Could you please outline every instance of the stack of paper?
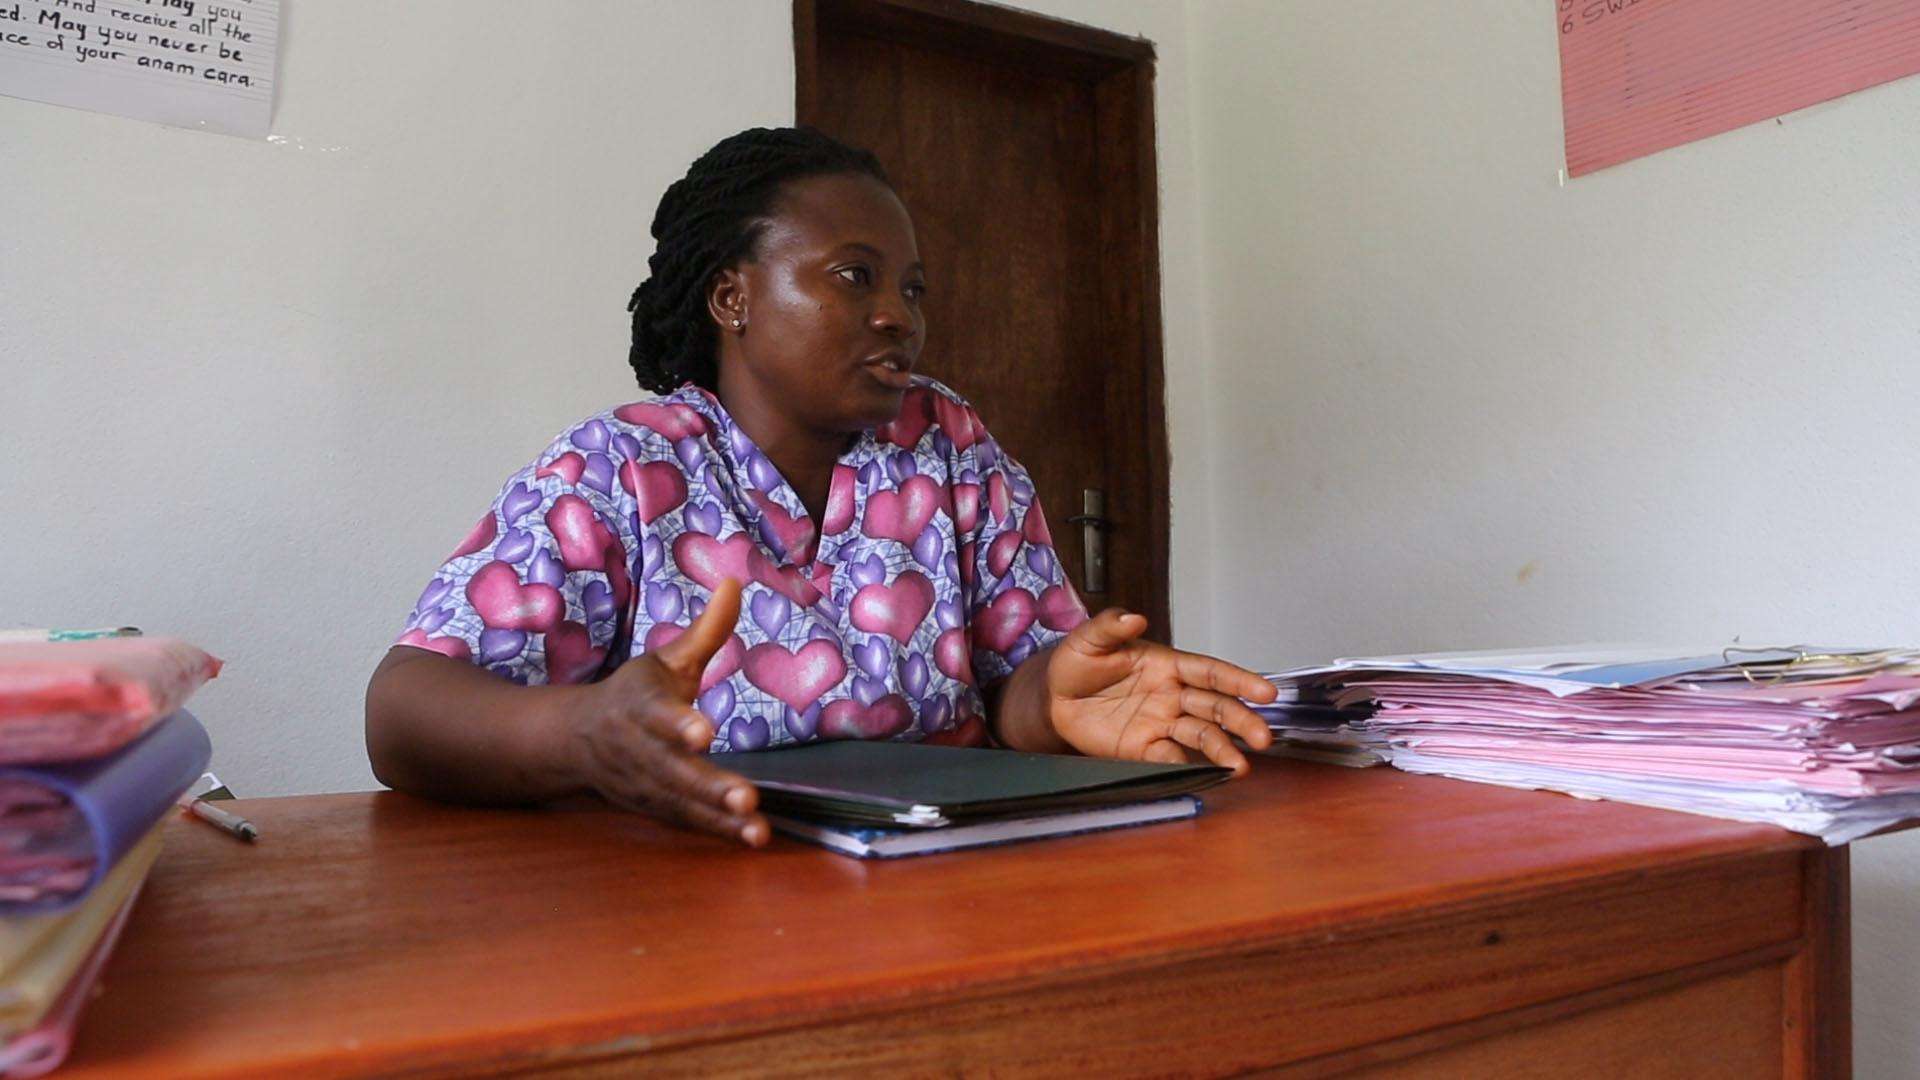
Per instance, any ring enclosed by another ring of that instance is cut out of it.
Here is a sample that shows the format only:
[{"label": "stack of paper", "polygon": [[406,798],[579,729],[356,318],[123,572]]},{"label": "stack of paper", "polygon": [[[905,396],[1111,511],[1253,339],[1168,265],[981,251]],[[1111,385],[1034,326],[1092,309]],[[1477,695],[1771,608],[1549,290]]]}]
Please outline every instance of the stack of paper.
[{"label": "stack of paper", "polygon": [[178,707],[220,664],[184,642],[128,637],[54,644],[0,643],[0,1077],[35,1076],[63,1061],[85,1001],[156,858],[164,819],[177,798],[204,772],[211,755],[210,740],[198,721]]},{"label": "stack of paper", "polygon": [[1370,703],[1337,705],[1324,693],[1322,687],[1298,684],[1279,677],[1273,677],[1278,695],[1273,703],[1248,705],[1268,726],[1273,738],[1268,754],[1360,767],[1382,763],[1382,748],[1363,722],[1374,713]]},{"label": "stack of paper", "polygon": [[1274,678],[1343,707],[1372,707],[1373,714],[1356,725],[1399,769],[1618,800],[1737,819],[1767,821],[1839,844],[1920,816],[1920,650],[1795,647],[1790,649],[1664,650],[1582,649],[1513,654],[1460,654],[1353,659],[1284,673]]}]

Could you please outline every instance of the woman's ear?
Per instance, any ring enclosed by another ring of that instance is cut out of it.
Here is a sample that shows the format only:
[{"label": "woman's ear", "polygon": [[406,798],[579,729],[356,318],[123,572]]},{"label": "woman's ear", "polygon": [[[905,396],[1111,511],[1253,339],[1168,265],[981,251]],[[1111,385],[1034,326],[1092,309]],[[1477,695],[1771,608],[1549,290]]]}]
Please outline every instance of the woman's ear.
[{"label": "woman's ear", "polygon": [[739,333],[745,330],[747,319],[747,284],[744,276],[737,268],[726,268],[718,272],[709,288],[707,300],[709,311],[722,333]]}]

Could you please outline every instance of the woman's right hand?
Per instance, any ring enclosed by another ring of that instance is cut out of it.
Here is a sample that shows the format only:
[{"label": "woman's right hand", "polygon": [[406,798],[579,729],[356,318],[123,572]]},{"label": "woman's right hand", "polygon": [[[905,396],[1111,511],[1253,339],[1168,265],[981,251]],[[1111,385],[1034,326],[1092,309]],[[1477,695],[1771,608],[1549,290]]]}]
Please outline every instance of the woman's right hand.
[{"label": "woman's right hand", "polygon": [[767,842],[771,826],[757,810],[757,792],[748,780],[710,764],[705,754],[715,734],[712,723],[692,706],[707,663],[732,634],[740,612],[741,584],[729,578],[716,590],[699,618],[682,634],[665,645],[630,658],[606,678],[585,688],[570,704],[566,725],[569,757],[581,783],[615,805],[653,815],[691,828],[722,834],[758,848]]}]

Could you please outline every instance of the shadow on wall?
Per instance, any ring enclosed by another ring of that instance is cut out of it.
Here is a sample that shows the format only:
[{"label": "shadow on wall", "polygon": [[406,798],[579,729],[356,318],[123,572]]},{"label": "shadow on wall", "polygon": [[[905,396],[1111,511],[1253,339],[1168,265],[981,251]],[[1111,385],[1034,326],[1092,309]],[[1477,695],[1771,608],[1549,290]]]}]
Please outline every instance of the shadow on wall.
[{"label": "shadow on wall", "polygon": [[1920,1077],[1920,1018],[1913,1013],[1911,1003],[1920,1000],[1920,968],[1911,964],[1904,952],[1875,947],[1875,943],[1913,940],[1920,927],[1920,832],[1864,840],[1855,845],[1852,860],[1853,931],[1853,1000],[1856,1037],[1855,1060],[1858,1075],[1864,1078]]}]

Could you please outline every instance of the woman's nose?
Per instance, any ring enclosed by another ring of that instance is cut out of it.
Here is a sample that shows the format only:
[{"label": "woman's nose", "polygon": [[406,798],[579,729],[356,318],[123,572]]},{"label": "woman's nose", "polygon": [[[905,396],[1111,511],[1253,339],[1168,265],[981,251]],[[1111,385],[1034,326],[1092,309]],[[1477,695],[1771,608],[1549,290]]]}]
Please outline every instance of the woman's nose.
[{"label": "woman's nose", "polygon": [[893,337],[905,337],[911,335],[913,328],[913,321],[904,301],[897,300],[893,302],[882,300],[876,306],[870,316],[870,325],[875,331]]}]

